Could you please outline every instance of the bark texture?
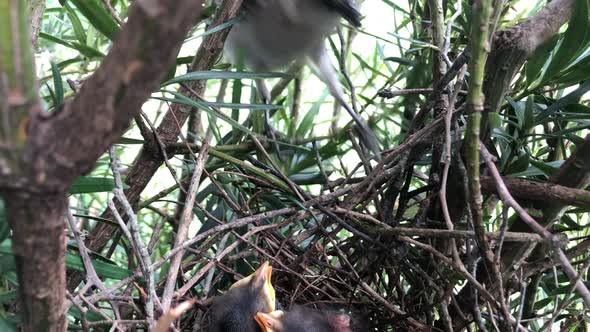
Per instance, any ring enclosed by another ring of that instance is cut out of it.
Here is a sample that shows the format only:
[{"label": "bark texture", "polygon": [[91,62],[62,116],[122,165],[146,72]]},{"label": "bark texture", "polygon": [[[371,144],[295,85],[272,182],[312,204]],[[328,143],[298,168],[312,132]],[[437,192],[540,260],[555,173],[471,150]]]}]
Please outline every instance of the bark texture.
[{"label": "bark texture", "polygon": [[[491,51],[485,68],[486,72],[483,89],[486,98],[485,103],[485,110],[491,112],[497,112],[500,108],[515,76],[528,58],[532,56],[544,43],[548,42],[571,17],[574,0],[556,0],[548,3],[546,7],[541,10],[535,15],[516,25],[499,31],[494,36]],[[490,138],[487,117],[483,117],[482,122],[482,141],[486,142]]]},{"label": "bark texture", "polygon": [[66,298],[65,287],[65,254],[66,241],[63,214],[67,206],[67,199],[65,194],[13,192],[5,196],[7,219],[13,231],[12,246],[16,261],[17,273],[19,277],[19,288],[23,317],[22,331],[65,331],[67,326],[63,303]]},{"label": "bark texture", "polygon": [[[23,166],[17,178],[0,179],[0,191],[6,203],[7,218],[13,230],[13,250],[15,255],[21,294],[23,331],[66,331],[67,323],[64,309],[65,295],[65,256],[64,215],[67,208],[67,190],[77,177],[90,171],[101,154],[123,134],[133,116],[137,114],[148,97],[157,88],[177,54],[187,33],[200,13],[201,0],[136,0],[130,9],[128,21],[114,41],[112,48],[97,70],[84,84],[76,96],[59,110],[50,114],[41,112],[38,102],[25,104],[29,109],[28,130],[24,131],[26,142],[20,162]],[[10,112],[15,108],[11,103],[2,111]],[[1,162],[6,162],[7,154],[3,154]]]},{"label": "bark texture", "polygon": [[45,10],[46,6],[46,0],[29,0],[29,17],[30,37],[33,48],[37,48],[38,42],[38,37],[42,27],[42,22],[43,14]]},{"label": "bark texture", "polygon": [[[503,180],[513,196],[520,199],[533,202],[540,206],[547,207],[547,204],[553,204],[584,207],[590,207],[590,192],[582,189],[576,189],[577,185],[573,185],[574,188],[558,184],[536,182],[529,180],[507,177],[503,177]],[[497,194],[497,190],[491,177],[487,176],[481,176],[482,192]],[[584,180],[577,183],[586,183]]]}]

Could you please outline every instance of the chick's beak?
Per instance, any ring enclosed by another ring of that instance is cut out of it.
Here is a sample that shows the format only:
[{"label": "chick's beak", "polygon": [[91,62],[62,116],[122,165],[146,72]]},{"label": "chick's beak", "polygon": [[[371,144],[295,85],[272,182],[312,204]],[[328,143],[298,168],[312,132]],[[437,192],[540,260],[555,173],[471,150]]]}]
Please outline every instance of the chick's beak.
[{"label": "chick's beak", "polygon": [[264,301],[267,312],[271,312],[275,310],[275,292],[271,282],[272,271],[272,267],[267,260],[252,274],[238,281],[231,286],[230,289],[237,288],[245,286],[255,288],[261,287],[261,300]]},{"label": "chick's beak", "polygon": [[270,313],[266,313],[258,312],[255,317],[256,322],[258,323],[260,327],[263,332],[273,332],[280,331],[282,327],[281,318],[285,312],[278,310],[280,311],[274,311]]},{"label": "chick's beak", "polygon": [[272,271],[272,267],[267,261],[259,268],[261,277],[260,278],[263,284],[262,290],[262,294],[263,298],[267,305],[268,312],[273,312],[275,309],[275,291],[273,287],[271,281]]}]

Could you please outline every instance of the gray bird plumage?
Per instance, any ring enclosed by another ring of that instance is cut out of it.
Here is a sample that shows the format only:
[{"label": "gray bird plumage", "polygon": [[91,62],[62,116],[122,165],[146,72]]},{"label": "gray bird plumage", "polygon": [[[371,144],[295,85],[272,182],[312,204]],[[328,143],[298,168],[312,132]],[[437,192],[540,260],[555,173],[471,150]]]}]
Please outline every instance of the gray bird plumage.
[{"label": "gray bird plumage", "polygon": [[[243,18],[235,24],[229,34],[225,44],[225,52],[233,64],[242,63],[251,70],[262,72],[281,69],[295,62],[301,64],[308,62],[316,68],[319,76],[327,85],[332,95],[348,112],[357,124],[364,143],[375,155],[379,159],[379,144],[374,134],[363,119],[347,104],[337,76],[324,45],[325,40],[336,28],[341,18],[345,18],[354,26],[360,26],[360,14],[356,8],[353,0],[245,0],[244,5],[246,12]],[[262,80],[255,81],[265,103],[270,101],[269,91]]]},{"label": "gray bird plumage", "polygon": [[350,318],[348,315],[334,312],[322,312],[306,308],[300,306],[296,306],[287,312],[279,311],[275,311],[271,313],[257,313],[256,320],[263,332],[352,332]]},{"label": "gray bird plumage", "polygon": [[224,295],[218,296],[213,299],[211,309],[209,313],[209,325],[206,332],[259,332],[260,328],[255,320],[255,315],[259,312],[272,312],[275,308],[275,293],[271,283],[272,268],[268,262],[265,262],[251,275],[233,284],[230,289]]},{"label": "gray bird plumage", "polygon": [[[258,71],[266,71],[280,69],[295,61],[304,62],[308,56],[312,62],[316,63],[318,54],[324,47],[324,40],[336,27],[341,16],[340,12],[335,9],[341,7],[343,11],[345,6],[336,4],[342,1],[315,0],[251,0],[244,3],[247,13],[240,21],[235,24],[226,41],[225,50],[231,61],[237,63],[243,60],[248,68]],[[334,3],[332,7],[328,6],[326,2]]]}]

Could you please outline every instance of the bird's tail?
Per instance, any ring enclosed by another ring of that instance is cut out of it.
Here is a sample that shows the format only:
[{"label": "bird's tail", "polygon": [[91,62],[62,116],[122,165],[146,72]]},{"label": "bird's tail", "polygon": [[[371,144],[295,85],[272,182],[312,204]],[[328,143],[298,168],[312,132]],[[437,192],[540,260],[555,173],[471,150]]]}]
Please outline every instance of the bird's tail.
[{"label": "bird's tail", "polygon": [[361,26],[361,15],[356,6],[353,0],[321,0],[326,6],[338,12],[342,16],[351,24],[357,28]]},{"label": "bird's tail", "polygon": [[346,103],[343,100],[340,104],[344,107],[351,116],[357,125],[358,130],[362,140],[363,145],[369,149],[373,153],[376,160],[381,162],[381,151],[379,147],[379,142],[374,132],[368,125],[364,119],[357,113]]}]

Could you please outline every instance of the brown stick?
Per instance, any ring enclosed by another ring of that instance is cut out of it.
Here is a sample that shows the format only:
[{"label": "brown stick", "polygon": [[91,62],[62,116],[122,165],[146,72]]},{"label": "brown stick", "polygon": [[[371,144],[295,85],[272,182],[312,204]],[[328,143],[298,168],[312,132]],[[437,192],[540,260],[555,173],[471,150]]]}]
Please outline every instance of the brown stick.
[{"label": "brown stick", "polygon": [[[566,187],[558,184],[537,182],[529,180],[507,177],[501,177],[505,184],[514,197],[531,201],[535,201],[549,203],[555,203],[557,202],[561,204],[582,207],[590,207],[590,191],[579,189]],[[482,190],[488,194],[498,194],[493,178],[489,176],[481,176]]]},{"label": "brown stick", "polygon": [[481,143],[480,145],[480,150],[482,156],[491,172],[493,177],[496,182],[497,189],[500,196],[505,204],[513,208],[524,222],[536,232],[552,242],[556,255],[555,259],[560,262],[565,272],[575,286],[576,289],[584,301],[587,308],[590,308],[590,292],[586,286],[581,280],[558,243],[559,243],[558,238],[542,226],[528,214],[526,210],[520,206],[512,196],[504,184],[498,170],[493,162],[493,157]]}]

